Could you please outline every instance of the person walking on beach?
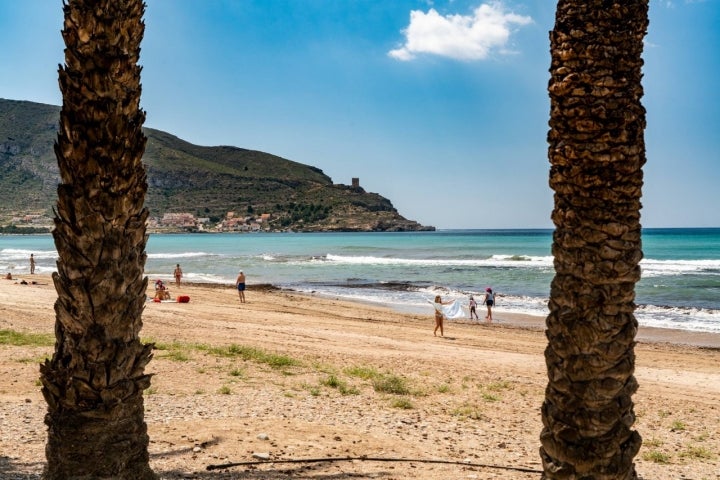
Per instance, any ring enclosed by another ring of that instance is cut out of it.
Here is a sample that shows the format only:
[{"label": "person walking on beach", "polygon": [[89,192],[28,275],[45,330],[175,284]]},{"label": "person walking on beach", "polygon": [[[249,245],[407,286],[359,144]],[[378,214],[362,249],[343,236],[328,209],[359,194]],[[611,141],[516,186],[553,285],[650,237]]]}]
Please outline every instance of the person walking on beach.
[{"label": "person walking on beach", "polygon": [[487,316],[484,318],[489,322],[487,323],[492,323],[492,308],[494,305],[494,298],[495,296],[492,290],[489,286],[486,290],[484,299],[484,303],[487,307]]},{"label": "person walking on beach", "polygon": [[473,314],[478,321],[480,319],[479,318],[476,311],[477,303],[472,295],[471,295],[469,299],[470,317],[471,321],[473,318]]},{"label": "person walking on beach", "polygon": [[30,274],[34,274],[35,272],[35,267],[36,263],[34,257],[34,256],[31,252],[30,257]]},{"label": "person walking on beach", "polygon": [[241,270],[236,280],[236,285],[241,303],[245,303],[245,297],[244,293],[246,286],[246,279],[245,274]]},{"label": "person walking on beach", "polygon": [[179,264],[176,264],[176,267],[173,274],[176,282],[176,286],[180,286],[181,280],[183,273],[181,268]]},{"label": "person walking on beach", "polygon": [[440,295],[436,295],[434,300],[435,314],[435,323],[434,336],[437,336],[437,331],[439,327],[441,336],[444,337],[444,320],[445,316],[442,312],[442,305],[450,304],[453,301],[443,302]]}]

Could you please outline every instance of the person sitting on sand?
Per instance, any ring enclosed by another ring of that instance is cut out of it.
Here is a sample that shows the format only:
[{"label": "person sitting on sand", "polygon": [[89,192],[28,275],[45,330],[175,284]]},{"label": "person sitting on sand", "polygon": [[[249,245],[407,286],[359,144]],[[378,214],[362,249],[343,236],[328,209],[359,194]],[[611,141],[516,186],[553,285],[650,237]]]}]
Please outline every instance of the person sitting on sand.
[{"label": "person sitting on sand", "polygon": [[435,323],[434,336],[437,336],[437,331],[439,327],[442,338],[444,335],[443,327],[444,321],[444,315],[442,312],[441,304],[442,305],[453,303],[453,301],[443,302],[440,295],[436,295],[434,300],[435,306]]},{"label": "person sitting on sand", "polygon": [[12,278],[12,274],[8,272],[5,277],[5,279],[10,280],[14,279]]},{"label": "person sitting on sand", "polygon": [[158,279],[155,283],[155,299],[162,300],[170,300],[170,295],[169,291],[165,286],[162,280]]}]

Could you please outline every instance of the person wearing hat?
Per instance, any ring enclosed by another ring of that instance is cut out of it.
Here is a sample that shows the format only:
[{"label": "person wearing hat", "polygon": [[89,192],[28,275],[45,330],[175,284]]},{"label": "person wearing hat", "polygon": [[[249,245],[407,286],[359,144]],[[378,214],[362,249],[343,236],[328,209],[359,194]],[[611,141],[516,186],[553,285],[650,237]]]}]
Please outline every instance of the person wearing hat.
[{"label": "person wearing hat", "polygon": [[492,323],[492,308],[494,304],[494,294],[491,287],[487,287],[485,295],[483,302],[487,308],[487,316],[484,318],[489,322],[487,323]]}]

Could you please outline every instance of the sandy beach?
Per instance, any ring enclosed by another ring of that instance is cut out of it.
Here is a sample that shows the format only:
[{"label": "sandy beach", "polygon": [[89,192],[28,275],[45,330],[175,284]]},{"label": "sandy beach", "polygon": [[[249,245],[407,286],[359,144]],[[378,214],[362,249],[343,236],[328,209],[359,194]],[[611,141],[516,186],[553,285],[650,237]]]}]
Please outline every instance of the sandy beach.
[{"label": "sandy beach", "polygon": [[[162,479],[360,479],[538,479],[541,468],[539,460],[540,409],[546,384],[543,319],[506,314],[498,307],[493,325],[464,320],[447,322],[444,338],[434,337],[431,308],[426,315],[405,314],[378,307],[250,285],[243,305],[231,285],[170,285],[171,295],[189,295],[190,303],[147,303],[142,338],[156,344],[155,356],[146,371],[155,375],[144,400],[150,437],[151,466]],[[636,428],[645,440],[635,463],[642,479],[720,479],[720,335],[642,328],[638,335],[636,375],[641,387],[635,396]],[[0,280],[0,463],[2,479],[39,479],[43,467],[46,435],[43,420],[46,407],[38,386],[38,364],[52,353],[55,291],[48,276],[26,275],[27,286],[17,280]],[[246,464],[223,468],[213,467],[236,463]],[[318,460],[305,463],[289,462],[303,459]]]}]

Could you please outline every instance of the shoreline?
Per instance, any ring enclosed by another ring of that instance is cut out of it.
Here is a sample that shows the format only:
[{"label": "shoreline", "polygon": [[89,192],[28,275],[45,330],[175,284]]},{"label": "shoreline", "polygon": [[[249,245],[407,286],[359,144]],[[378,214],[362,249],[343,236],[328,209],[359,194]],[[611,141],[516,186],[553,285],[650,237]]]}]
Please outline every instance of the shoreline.
[{"label": "shoreline", "polygon": [[[716,350],[720,350],[720,333],[702,332],[679,329],[672,329],[656,327],[649,327],[640,325],[635,339],[639,343],[662,344],[695,347]],[[289,293],[310,298],[321,298],[335,301],[387,309],[397,314],[415,317],[421,314],[391,307],[368,301],[353,300],[327,295],[301,292],[296,290],[282,288],[268,283],[247,285],[247,291],[273,291]],[[505,328],[514,328],[542,332],[545,328],[545,317],[519,313],[503,312],[501,308],[493,311],[497,319],[493,326]],[[204,288],[234,288],[232,284],[204,282],[182,282],[187,285]],[[481,325],[485,323],[466,319],[447,320],[448,324],[458,323]],[[431,317],[431,311],[426,315]]]},{"label": "shoreline", "polygon": [[[720,350],[720,333],[705,332],[644,326],[640,325],[636,337],[637,343],[662,344],[703,348],[713,350]],[[395,314],[411,318],[431,316],[432,312],[428,311],[427,315],[391,307],[374,302],[349,299],[320,294],[310,293],[284,288],[268,283],[258,283],[245,286],[248,291],[265,292],[275,292],[302,296],[308,298],[320,298],[345,303],[349,305],[361,305],[372,308],[385,309]],[[545,326],[545,317],[519,313],[505,312],[501,309],[493,311],[497,320],[491,325],[496,327],[544,332]],[[230,283],[200,282],[185,281],[180,285],[205,289],[234,290],[234,285]],[[52,279],[50,275],[44,274],[31,275],[27,274],[2,282],[36,281],[40,285],[52,285]],[[446,321],[450,324],[485,325],[484,322],[472,321],[468,319],[456,319]],[[168,281],[167,285],[170,289],[174,288],[174,283]],[[148,289],[152,286],[148,276]]]},{"label": "shoreline", "polygon": [[[232,284],[169,284],[171,296],[188,295],[191,302],[146,303],[140,340],[154,345],[153,358],[146,373],[153,374],[151,386],[144,393],[145,419],[149,432],[151,466],[161,479],[205,478],[207,465],[247,461],[262,453],[269,461],[247,470],[231,469],[211,474],[213,479],[366,478],[445,480],[449,478],[506,479],[508,467],[521,467],[532,473],[513,472],[513,480],[536,480],[541,468],[538,450],[542,422],[539,414],[548,380],[544,352],[547,343],[540,318],[496,312],[498,322],[491,325],[463,320],[446,322],[445,337],[433,336],[433,314],[404,314],[388,308],[275,288],[271,285],[251,284],[246,292],[247,303],[240,303]],[[659,339],[642,330],[636,350],[635,373],[640,388],[633,398],[637,415],[634,427],[647,440],[635,458],[639,478],[703,478],[718,468],[720,420],[716,408],[720,392],[720,350],[689,346],[682,332],[659,332]],[[0,279],[0,329],[18,333],[0,347],[0,478],[40,478],[44,462],[47,427],[42,422],[47,409],[38,384],[38,364],[53,352],[56,293],[49,275],[23,275],[27,286]],[[279,467],[277,461],[340,456],[419,459],[391,465],[364,461]],[[403,391],[381,390],[384,378],[394,379]],[[443,465],[423,461],[442,458],[456,463]]]}]

